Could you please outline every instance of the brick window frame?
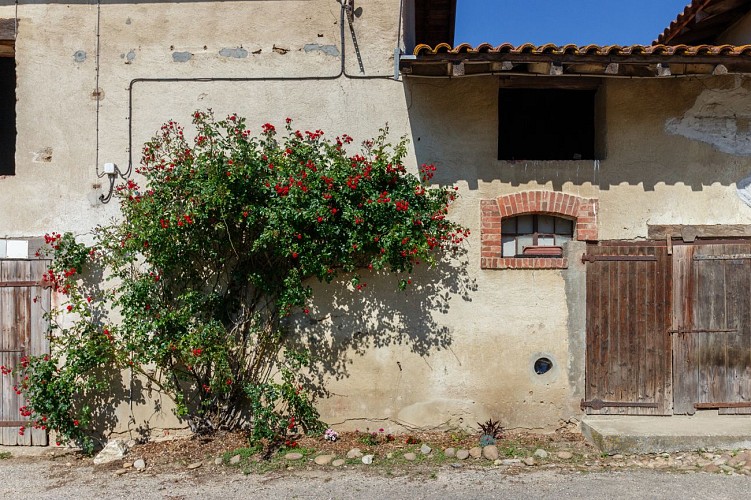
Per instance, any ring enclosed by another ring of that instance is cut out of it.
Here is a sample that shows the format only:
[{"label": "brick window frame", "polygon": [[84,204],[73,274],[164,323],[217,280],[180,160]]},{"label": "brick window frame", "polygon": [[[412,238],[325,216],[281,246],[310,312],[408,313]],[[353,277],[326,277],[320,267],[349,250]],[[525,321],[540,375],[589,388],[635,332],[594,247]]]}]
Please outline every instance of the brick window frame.
[{"label": "brick window frame", "polygon": [[569,218],[575,220],[574,240],[583,241],[593,241],[598,239],[598,226],[597,221],[598,199],[583,198],[575,195],[552,191],[528,191],[501,196],[494,199],[481,199],[481,269],[564,269],[569,266],[566,257],[534,257],[526,258],[502,256],[502,219],[527,214],[543,214]]}]

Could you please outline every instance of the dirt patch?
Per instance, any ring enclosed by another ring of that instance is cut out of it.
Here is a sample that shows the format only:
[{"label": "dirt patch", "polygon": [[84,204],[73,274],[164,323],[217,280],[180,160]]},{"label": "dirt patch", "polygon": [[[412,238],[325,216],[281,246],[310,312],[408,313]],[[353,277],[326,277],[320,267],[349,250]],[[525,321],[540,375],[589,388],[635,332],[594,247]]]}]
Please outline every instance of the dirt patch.
[{"label": "dirt patch", "polygon": [[[157,473],[172,472],[186,469],[192,465],[194,474],[200,476],[202,472],[230,465],[229,460],[232,456],[241,455],[242,461],[234,465],[247,472],[267,472],[271,470],[283,470],[290,466],[317,467],[311,461],[317,455],[333,455],[339,458],[345,458],[348,451],[358,447],[364,455],[374,455],[376,459],[374,464],[408,469],[442,464],[448,459],[443,452],[448,448],[468,449],[479,445],[479,435],[460,432],[418,432],[407,435],[390,435],[375,429],[376,431],[342,432],[336,441],[327,441],[322,437],[302,437],[294,441],[294,446],[286,446],[264,455],[263,450],[250,447],[246,434],[239,432],[220,432],[210,436],[196,436],[136,445],[123,460],[95,467],[97,471],[113,473],[122,467],[130,468],[136,460],[143,459],[147,467],[144,472]],[[550,450],[551,454],[558,450],[566,450],[577,458],[595,451],[578,433],[566,432],[545,435],[520,432],[509,432],[496,442],[500,459],[524,458],[532,455],[539,448]],[[283,457],[288,453],[301,453],[305,459],[295,462],[288,462]],[[433,450],[429,462],[418,451],[424,443]],[[402,457],[409,452],[415,452],[420,458],[414,462],[407,461]],[[81,458],[75,462],[82,465],[91,465],[91,458]],[[349,466],[363,465],[357,459],[346,461]],[[215,464],[217,458],[223,459],[221,464]]]}]

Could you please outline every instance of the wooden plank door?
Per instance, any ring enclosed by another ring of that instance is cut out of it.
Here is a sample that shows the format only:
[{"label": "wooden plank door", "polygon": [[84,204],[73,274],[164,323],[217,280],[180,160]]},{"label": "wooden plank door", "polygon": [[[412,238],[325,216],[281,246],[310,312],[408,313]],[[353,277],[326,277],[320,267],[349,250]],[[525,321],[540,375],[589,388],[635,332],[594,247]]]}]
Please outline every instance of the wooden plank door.
[{"label": "wooden plank door", "polygon": [[669,333],[672,318],[671,291],[672,267],[665,246],[653,245],[610,245],[590,246],[585,257],[587,264],[587,310],[585,396],[582,406],[591,414],[621,414],[666,415],[672,412],[672,381],[670,355],[671,349]]},{"label": "wooden plank door", "polygon": [[690,247],[676,247],[676,264],[680,269],[677,284],[684,296],[683,304],[677,307],[674,338],[675,414],[692,414],[698,409],[718,409],[720,413],[751,413],[751,244],[747,243],[697,245]]},{"label": "wooden plank door", "polygon": [[[50,309],[50,290],[42,288],[39,284],[48,264],[45,260],[0,260],[0,365],[10,368],[16,367],[24,355],[41,355],[49,352],[48,329],[44,313]],[[25,403],[21,396],[17,395],[14,386],[18,385],[19,381],[7,375],[0,377],[0,445],[47,445],[47,433],[40,429],[32,429],[30,424],[18,411]],[[26,427],[24,434],[20,435],[19,430],[21,425]]]}]

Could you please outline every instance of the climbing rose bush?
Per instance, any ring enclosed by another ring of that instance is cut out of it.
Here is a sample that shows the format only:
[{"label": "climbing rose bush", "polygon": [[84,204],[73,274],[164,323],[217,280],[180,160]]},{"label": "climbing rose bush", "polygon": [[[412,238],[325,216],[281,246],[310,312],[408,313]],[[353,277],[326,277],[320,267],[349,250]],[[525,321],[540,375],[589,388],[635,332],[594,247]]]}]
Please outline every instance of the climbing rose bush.
[{"label": "climbing rose bush", "polygon": [[[442,252],[455,250],[470,233],[446,217],[456,188],[431,186],[435,166],[422,165],[419,178],[405,169],[406,140],[389,145],[386,130],[357,148],[347,134],[329,140],[322,131],[298,131],[288,118],[282,135],[268,122],[257,135],[245,127],[246,119],[233,114],[219,121],[208,111],[193,114],[196,136],[189,140],[180,124],[170,121],[144,146],[138,179],[131,179],[116,188],[123,217],[93,231],[93,245],[83,245],[68,235],[53,237],[50,250],[54,259],[49,281],[68,301],[50,315],[57,330],[51,356],[43,363],[33,362],[22,368],[23,376],[36,377],[37,367],[58,367],[45,372],[45,380],[66,386],[63,391],[38,393],[31,382],[23,390],[35,419],[46,417],[47,427],[58,430],[63,438],[81,439],[93,415],[78,399],[102,389],[104,368],[131,368],[174,399],[178,413],[197,433],[248,426],[252,441],[282,442],[299,432],[321,432],[325,429],[299,376],[310,360],[289,325],[289,316],[310,314],[312,303],[311,281],[349,280],[352,293],[360,292],[375,273],[393,273],[395,288],[411,287],[413,266],[435,264]],[[106,287],[92,277],[103,275],[111,281]],[[51,422],[50,413],[66,415]],[[120,319],[110,320],[112,310]]]}]

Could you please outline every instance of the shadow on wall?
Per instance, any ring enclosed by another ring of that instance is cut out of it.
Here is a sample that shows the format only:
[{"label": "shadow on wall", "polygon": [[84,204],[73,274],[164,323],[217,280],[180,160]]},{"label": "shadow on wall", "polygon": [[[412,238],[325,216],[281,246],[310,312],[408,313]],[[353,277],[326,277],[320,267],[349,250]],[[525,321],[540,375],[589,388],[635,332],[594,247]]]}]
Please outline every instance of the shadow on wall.
[{"label": "shadow on wall", "polygon": [[[110,438],[113,431],[125,428],[126,423],[131,439],[150,439],[152,432],[151,419],[163,417],[167,411],[173,419],[175,415],[164,408],[161,401],[165,397],[146,380],[105,362],[94,374],[97,380],[107,381],[108,385],[100,390],[92,390],[81,399],[79,404],[90,408],[90,423],[87,431],[100,448],[104,446]],[[100,297],[105,294],[107,283],[102,268],[90,266],[82,283],[81,291],[83,296]],[[100,330],[113,323],[112,312],[103,307],[95,306],[92,310],[92,322]],[[128,415],[128,422],[123,420],[123,415]],[[140,411],[134,412],[135,407]],[[123,411],[124,406],[129,409]]]},{"label": "shadow on wall", "polygon": [[749,175],[748,159],[751,150],[751,79],[729,75],[720,77],[629,80],[613,79],[602,82],[597,93],[595,126],[597,137],[603,142],[601,160],[541,161],[525,160],[499,161],[498,153],[499,92],[499,78],[494,76],[452,79],[405,78],[404,89],[414,147],[418,163],[435,163],[438,168],[434,181],[444,185],[466,180],[470,189],[477,189],[480,182],[500,181],[516,186],[532,183],[551,184],[558,191],[568,182],[576,186],[592,185],[604,190],[621,184],[642,185],[645,191],[651,191],[659,184],[683,184],[697,191],[716,182],[728,187]]},{"label": "shadow on wall", "polygon": [[401,276],[363,273],[362,280],[368,285],[361,291],[353,290],[351,285],[344,281],[314,285],[317,309],[308,316],[298,316],[293,319],[291,328],[297,345],[309,348],[313,361],[306,388],[318,397],[330,396],[326,386],[331,379],[339,380],[350,377],[349,367],[357,356],[362,357],[371,349],[392,346],[401,346],[422,357],[429,357],[431,353],[450,348],[453,342],[451,328],[440,322],[440,316],[448,314],[452,298],[460,297],[464,301],[472,301],[472,294],[477,288],[474,279],[469,278],[466,248],[444,259],[431,269],[421,263],[410,276],[413,283],[404,291],[398,291],[397,284]]}]

